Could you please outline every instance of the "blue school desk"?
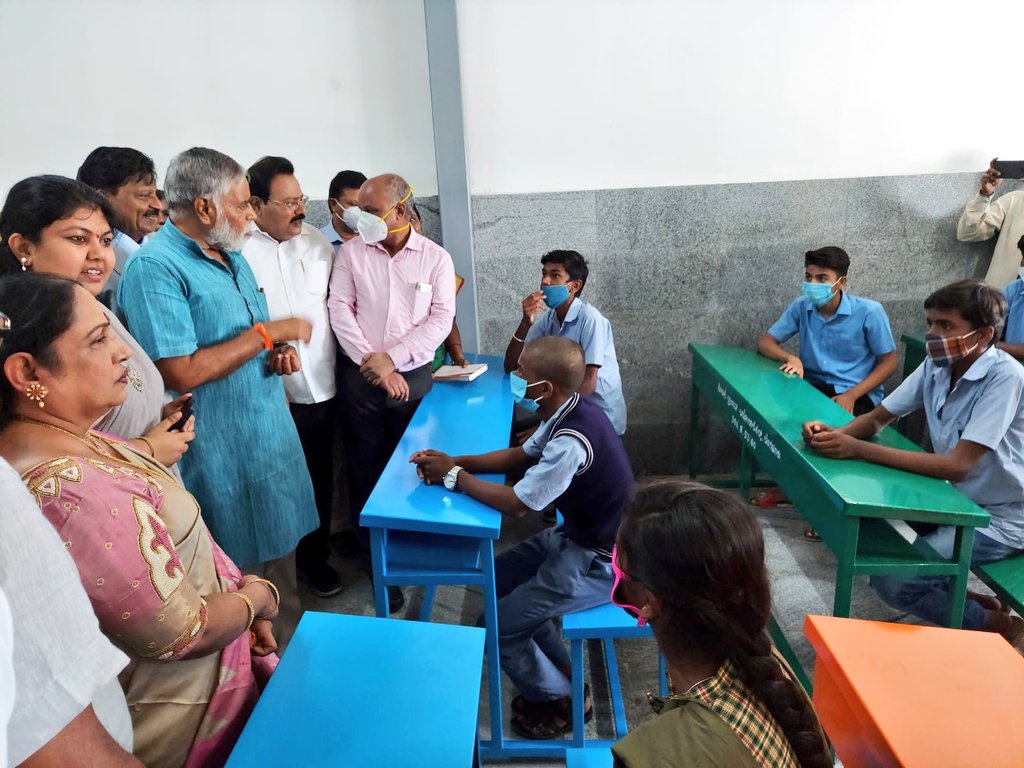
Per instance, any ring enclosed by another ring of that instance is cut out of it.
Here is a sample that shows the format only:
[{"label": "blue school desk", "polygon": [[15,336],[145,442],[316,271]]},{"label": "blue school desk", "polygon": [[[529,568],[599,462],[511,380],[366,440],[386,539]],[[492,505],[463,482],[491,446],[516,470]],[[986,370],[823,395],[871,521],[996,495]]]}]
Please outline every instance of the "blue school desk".
[{"label": "blue school desk", "polygon": [[244,729],[228,761],[227,768],[331,766],[350,766],[448,768],[473,765],[477,742],[477,717],[485,631],[478,628],[416,622],[392,622],[372,617],[306,612],[278,667]]},{"label": "blue school desk", "polygon": [[[375,602],[378,617],[388,617],[387,585],[423,585],[426,589],[421,620],[429,619],[434,591],[438,585],[476,585],[482,589],[488,663],[488,688],[492,737],[480,744],[480,756],[510,756],[502,730],[501,678],[497,636],[497,601],[494,577],[494,541],[500,537],[501,513],[462,494],[421,482],[408,458],[418,450],[433,448],[454,456],[498,450],[508,446],[514,403],[501,357],[469,355],[471,362],[486,362],[490,369],[472,383],[440,382],[425,396],[361,513],[360,524],[370,529]],[[503,483],[504,477],[483,475],[482,479]]]}]

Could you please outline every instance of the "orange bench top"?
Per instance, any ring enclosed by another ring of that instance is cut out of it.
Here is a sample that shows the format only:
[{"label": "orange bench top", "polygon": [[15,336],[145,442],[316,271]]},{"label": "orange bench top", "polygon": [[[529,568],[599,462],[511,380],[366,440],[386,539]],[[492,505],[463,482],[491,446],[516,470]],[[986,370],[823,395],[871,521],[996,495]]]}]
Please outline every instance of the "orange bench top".
[{"label": "orange bench top", "polygon": [[1024,659],[1001,637],[992,633],[808,615],[803,630],[816,652],[814,700],[820,719],[846,768],[865,765],[929,766],[986,766],[1024,766]]}]

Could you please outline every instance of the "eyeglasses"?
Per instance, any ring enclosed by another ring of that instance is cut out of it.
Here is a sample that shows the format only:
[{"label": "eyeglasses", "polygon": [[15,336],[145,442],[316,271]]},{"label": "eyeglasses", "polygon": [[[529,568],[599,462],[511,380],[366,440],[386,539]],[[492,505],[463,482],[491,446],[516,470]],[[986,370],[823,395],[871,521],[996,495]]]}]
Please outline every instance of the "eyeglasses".
[{"label": "eyeglasses", "polygon": [[270,202],[282,205],[293,211],[297,210],[300,205],[304,207],[307,205],[310,199],[308,195],[304,195],[300,198],[283,201],[268,199],[268,202]]}]

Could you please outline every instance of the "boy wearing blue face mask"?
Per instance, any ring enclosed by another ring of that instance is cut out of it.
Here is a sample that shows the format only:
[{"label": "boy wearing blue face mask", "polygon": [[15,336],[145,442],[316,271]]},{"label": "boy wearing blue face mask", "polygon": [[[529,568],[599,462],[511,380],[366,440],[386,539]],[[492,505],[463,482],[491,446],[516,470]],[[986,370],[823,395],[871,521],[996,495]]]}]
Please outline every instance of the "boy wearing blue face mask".
[{"label": "boy wearing blue face mask", "polygon": [[[601,407],[578,394],[586,368],[582,347],[567,339],[546,336],[527,345],[510,380],[515,399],[542,418],[540,427],[523,445],[480,455],[452,457],[434,450],[419,451],[410,458],[424,482],[463,493],[516,519],[554,503],[564,517],[564,524],[544,530],[495,558],[500,664],[520,693],[513,702],[512,728],[524,738],[549,739],[572,728],[570,700],[570,660],[554,622],[564,614],[608,603],[612,585],[611,552],[622,513],[632,490],[633,475],[624,447]],[[525,469],[524,477],[513,486],[481,480],[477,474],[505,474]]]},{"label": "boy wearing blue face mask", "polygon": [[[998,290],[978,280],[963,280],[936,291],[924,301],[929,329],[926,339],[927,359],[876,408],[837,429],[815,421],[804,425],[803,438],[816,453],[833,458],[854,458],[946,480],[990,514],[990,525],[975,532],[971,563],[977,564],[997,561],[1024,551],[1024,368],[993,344],[1003,325],[1006,304]],[[872,576],[871,585],[888,604],[940,625],[949,607],[949,576],[917,576],[907,579],[890,576]],[[1024,639],[1024,619],[1012,616],[997,597],[968,592],[963,628],[998,632],[1019,648]],[[934,453],[903,450],[871,442],[871,438],[895,419],[921,409],[926,416]],[[944,525],[923,538],[942,557],[952,557],[955,528]]]},{"label": "boy wearing blue face mask", "polygon": [[[883,382],[897,369],[898,357],[888,318],[880,303],[845,293],[850,259],[843,249],[832,245],[805,253],[805,272],[802,295],[791,304],[757,344],[760,354],[782,363],[780,370],[804,378],[854,416],[867,412],[882,400]],[[787,352],[779,345],[799,333],[799,356]]]},{"label": "boy wearing blue face mask", "polygon": [[593,399],[605,412],[619,436],[626,431],[626,409],[610,322],[595,308],[580,298],[590,270],[581,254],[570,250],[554,250],[541,258],[542,270],[541,287],[523,300],[521,322],[509,341],[505,355],[505,372],[515,370],[524,345],[543,336],[559,336],[577,342],[585,351],[586,373],[578,392]]}]

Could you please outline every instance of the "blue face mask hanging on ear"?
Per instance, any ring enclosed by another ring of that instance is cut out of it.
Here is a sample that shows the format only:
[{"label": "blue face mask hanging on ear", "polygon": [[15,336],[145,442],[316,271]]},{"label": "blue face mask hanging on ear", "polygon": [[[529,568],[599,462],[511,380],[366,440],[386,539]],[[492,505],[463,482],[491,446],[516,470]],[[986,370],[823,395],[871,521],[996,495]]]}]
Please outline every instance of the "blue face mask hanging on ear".
[{"label": "blue face mask hanging on ear", "polygon": [[510,375],[510,389],[516,402],[529,412],[536,412],[539,408],[539,402],[544,396],[534,399],[526,398],[526,391],[529,387],[548,382],[545,380],[529,383],[522,377],[513,372]]},{"label": "blue face mask hanging on ear", "polygon": [[541,286],[541,290],[544,295],[544,301],[547,306],[552,309],[556,308],[562,304],[569,298],[570,294],[566,284],[559,285]]}]

